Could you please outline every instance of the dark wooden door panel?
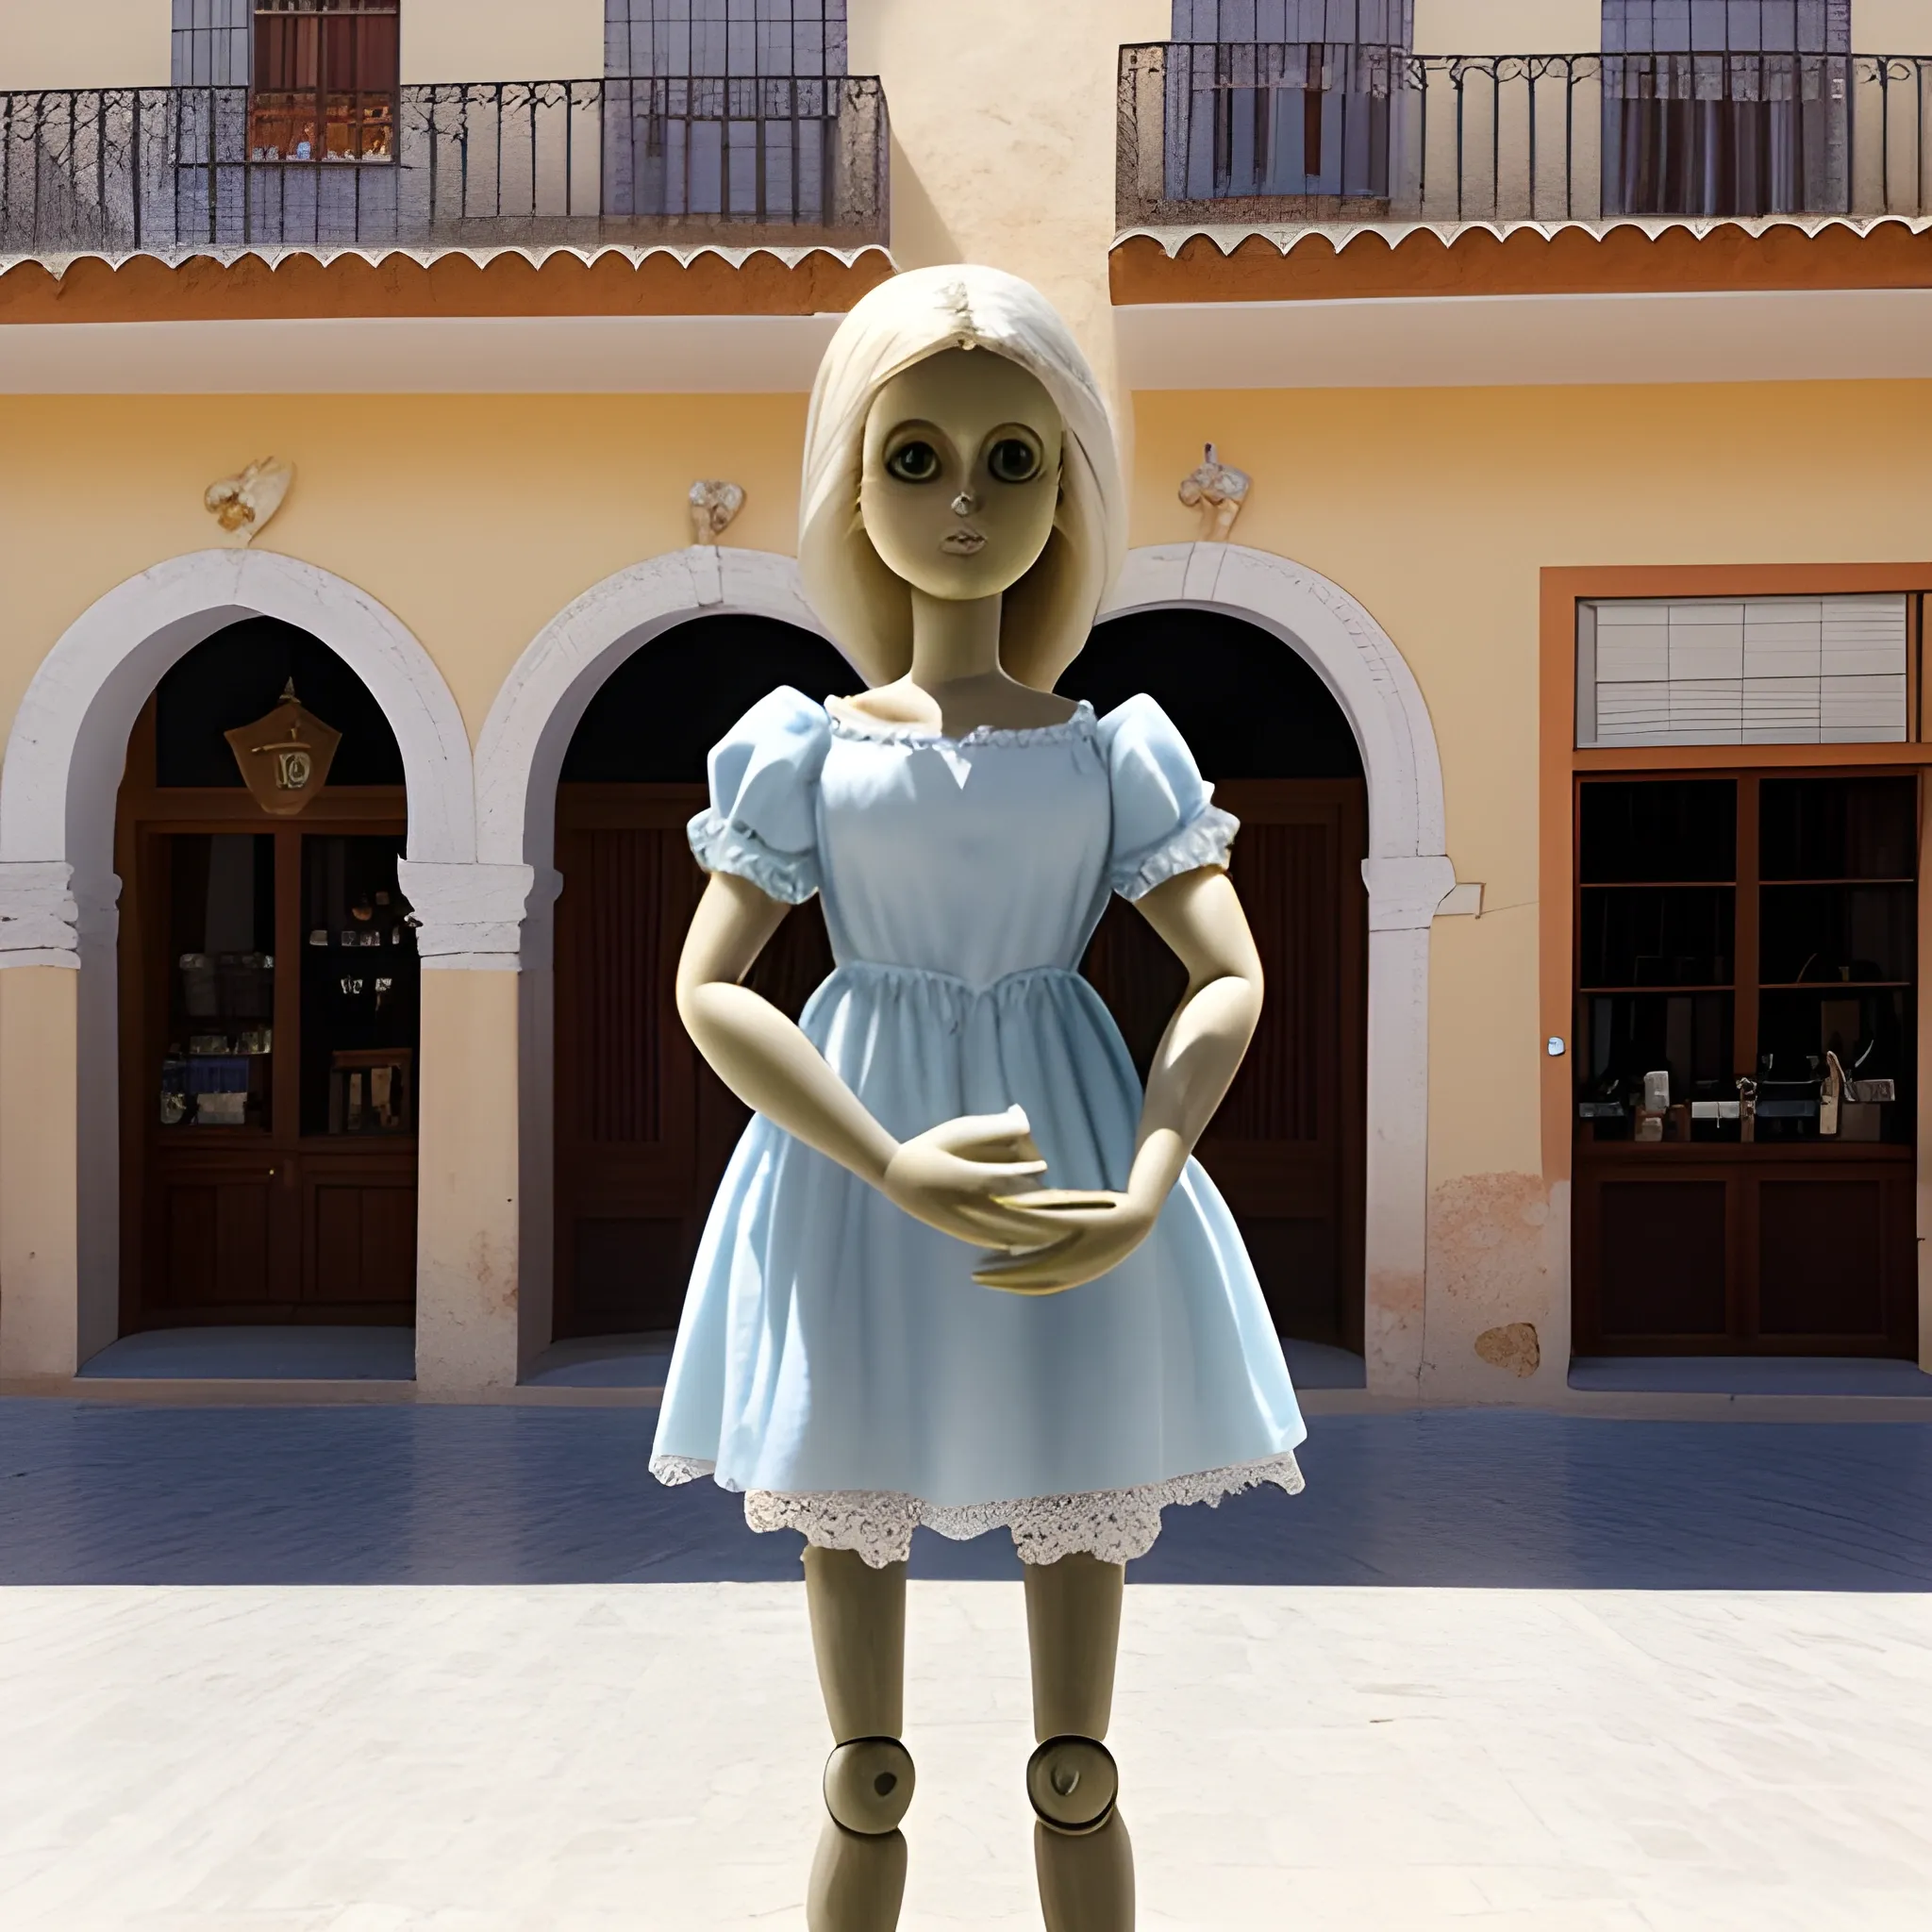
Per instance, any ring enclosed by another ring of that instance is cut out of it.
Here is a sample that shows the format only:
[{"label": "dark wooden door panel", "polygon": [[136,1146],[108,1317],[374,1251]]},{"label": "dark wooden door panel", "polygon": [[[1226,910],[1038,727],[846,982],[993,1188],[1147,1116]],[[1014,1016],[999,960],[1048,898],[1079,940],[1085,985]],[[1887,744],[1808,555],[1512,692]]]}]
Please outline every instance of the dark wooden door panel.
[{"label": "dark wooden door panel", "polygon": [[1720,1341],[1728,1332],[1727,1189],[1723,1179],[1608,1182],[1595,1191],[1591,1202],[1598,1267],[1601,1332],[1607,1342],[1654,1341],[1661,1338]]},{"label": "dark wooden door panel", "polygon": [[311,1251],[305,1274],[305,1301],[315,1307],[345,1308],[408,1306],[413,1297],[417,1194],[413,1186],[386,1185],[350,1179],[319,1181],[310,1188]]},{"label": "dark wooden door panel", "polygon": [[[1354,780],[1257,780],[1224,785],[1216,796],[1242,821],[1229,867],[1262,959],[1268,986],[1261,1020],[1241,1072],[1199,1148],[1199,1157],[1238,1220],[1277,1326],[1284,1335],[1361,1348],[1361,1230],[1364,1141],[1366,897],[1359,874],[1366,846],[1365,791]],[[1081,969],[1103,994],[1144,1077],[1158,1040],[1185,990],[1185,972],[1134,908],[1116,900],[1102,922]]]},{"label": "dark wooden door panel", "polygon": [[162,1304],[174,1309],[259,1308],[277,1299],[272,1282],[270,1232],[273,1183],[262,1179],[176,1184],[167,1189],[162,1201],[164,1274]]}]

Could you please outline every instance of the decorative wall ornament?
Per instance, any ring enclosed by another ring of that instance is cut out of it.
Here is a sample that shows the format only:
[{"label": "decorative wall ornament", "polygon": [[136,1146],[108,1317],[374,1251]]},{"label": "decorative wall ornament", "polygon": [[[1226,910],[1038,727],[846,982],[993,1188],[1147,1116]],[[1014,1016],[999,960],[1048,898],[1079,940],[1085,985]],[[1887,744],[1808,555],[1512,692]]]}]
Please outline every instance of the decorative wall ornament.
[{"label": "decorative wall ornament", "polygon": [[724,480],[700,480],[691,485],[688,494],[695,544],[715,545],[743,507],[746,492],[740,485]]},{"label": "decorative wall ornament", "polygon": [[1224,542],[1227,541],[1253,482],[1250,475],[1219,460],[1214,443],[1206,444],[1204,461],[1182,481],[1178,493],[1181,503],[1191,508],[1199,508],[1202,512],[1201,541]]},{"label": "decorative wall ornament", "polygon": [[272,457],[254,461],[237,475],[215,482],[205,492],[205,506],[225,532],[237,535],[244,547],[275,514],[294,479],[293,464]]},{"label": "decorative wall ornament", "polygon": [[291,677],[275,709],[258,721],[225,733],[247,787],[264,812],[276,816],[292,816],[304,810],[323,788],[342,735],[306,710],[296,696]]}]

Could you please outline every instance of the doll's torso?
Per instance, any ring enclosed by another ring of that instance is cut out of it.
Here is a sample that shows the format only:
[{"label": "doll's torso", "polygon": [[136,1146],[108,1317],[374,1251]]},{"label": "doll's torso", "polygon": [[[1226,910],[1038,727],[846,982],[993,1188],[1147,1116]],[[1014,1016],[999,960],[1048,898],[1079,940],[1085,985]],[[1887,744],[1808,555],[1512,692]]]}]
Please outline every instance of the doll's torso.
[{"label": "doll's torso", "polygon": [[863,961],[941,974],[979,988],[1032,968],[1075,968],[1106,900],[1111,813],[1108,770],[1092,710],[1084,704],[1063,724],[1023,730],[981,730],[959,739],[834,716],[816,805],[824,905],[834,954],[841,964]]}]

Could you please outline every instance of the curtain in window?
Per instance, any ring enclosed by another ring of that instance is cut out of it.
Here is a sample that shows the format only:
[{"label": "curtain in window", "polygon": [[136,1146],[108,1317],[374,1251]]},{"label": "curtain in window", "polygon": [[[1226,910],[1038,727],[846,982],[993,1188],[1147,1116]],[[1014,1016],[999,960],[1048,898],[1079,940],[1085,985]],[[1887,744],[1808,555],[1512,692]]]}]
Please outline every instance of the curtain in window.
[{"label": "curtain in window", "polygon": [[1849,0],[1604,0],[1605,208],[1609,213],[1753,216],[1829,211],[1845,206],[1850,34]]},{"label": "curtain in window", "polygon": [[1388,197],[1391,104],[1400,80],[1400,56],[1412,39],[1412,0],[1174,0],[1167,84],[1167,192],[1170,199],[1207,201],[1263,197],[1384,198]]},{"label": "curtain in window", "polygon": [[808,227],[827,222],[836,168],[840,87],[847,60],[845,0],[606,0],[605,209],[614,215],[724,220]]}]

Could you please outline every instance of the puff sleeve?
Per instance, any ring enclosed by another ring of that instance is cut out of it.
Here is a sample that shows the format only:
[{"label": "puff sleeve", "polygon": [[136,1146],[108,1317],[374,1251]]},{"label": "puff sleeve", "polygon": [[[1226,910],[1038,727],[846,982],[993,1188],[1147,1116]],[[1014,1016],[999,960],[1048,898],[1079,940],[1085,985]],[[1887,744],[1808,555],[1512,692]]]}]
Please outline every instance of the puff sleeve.
[{"label": "puff sleeve", "polygon": [[824,708],[791,687],[779,687],[752,708],[712,750],[708,760],[710,806],[689,822],[691,850],[704,871],[740,875],[777,901],[797,905],[820,890],[816,802],[819,778],[831,728]]},{"label": "puff sleeve", "polygon": [[1108,876],[1113,891],[1135,901],[1169,879],[1204,867],[1224,867],[1240,821],[1212,804],[1212,794],[1179,731],[1154,699],[1143,694],[1127,701],[1100,722],[1109,775],[1112,819]]}]

